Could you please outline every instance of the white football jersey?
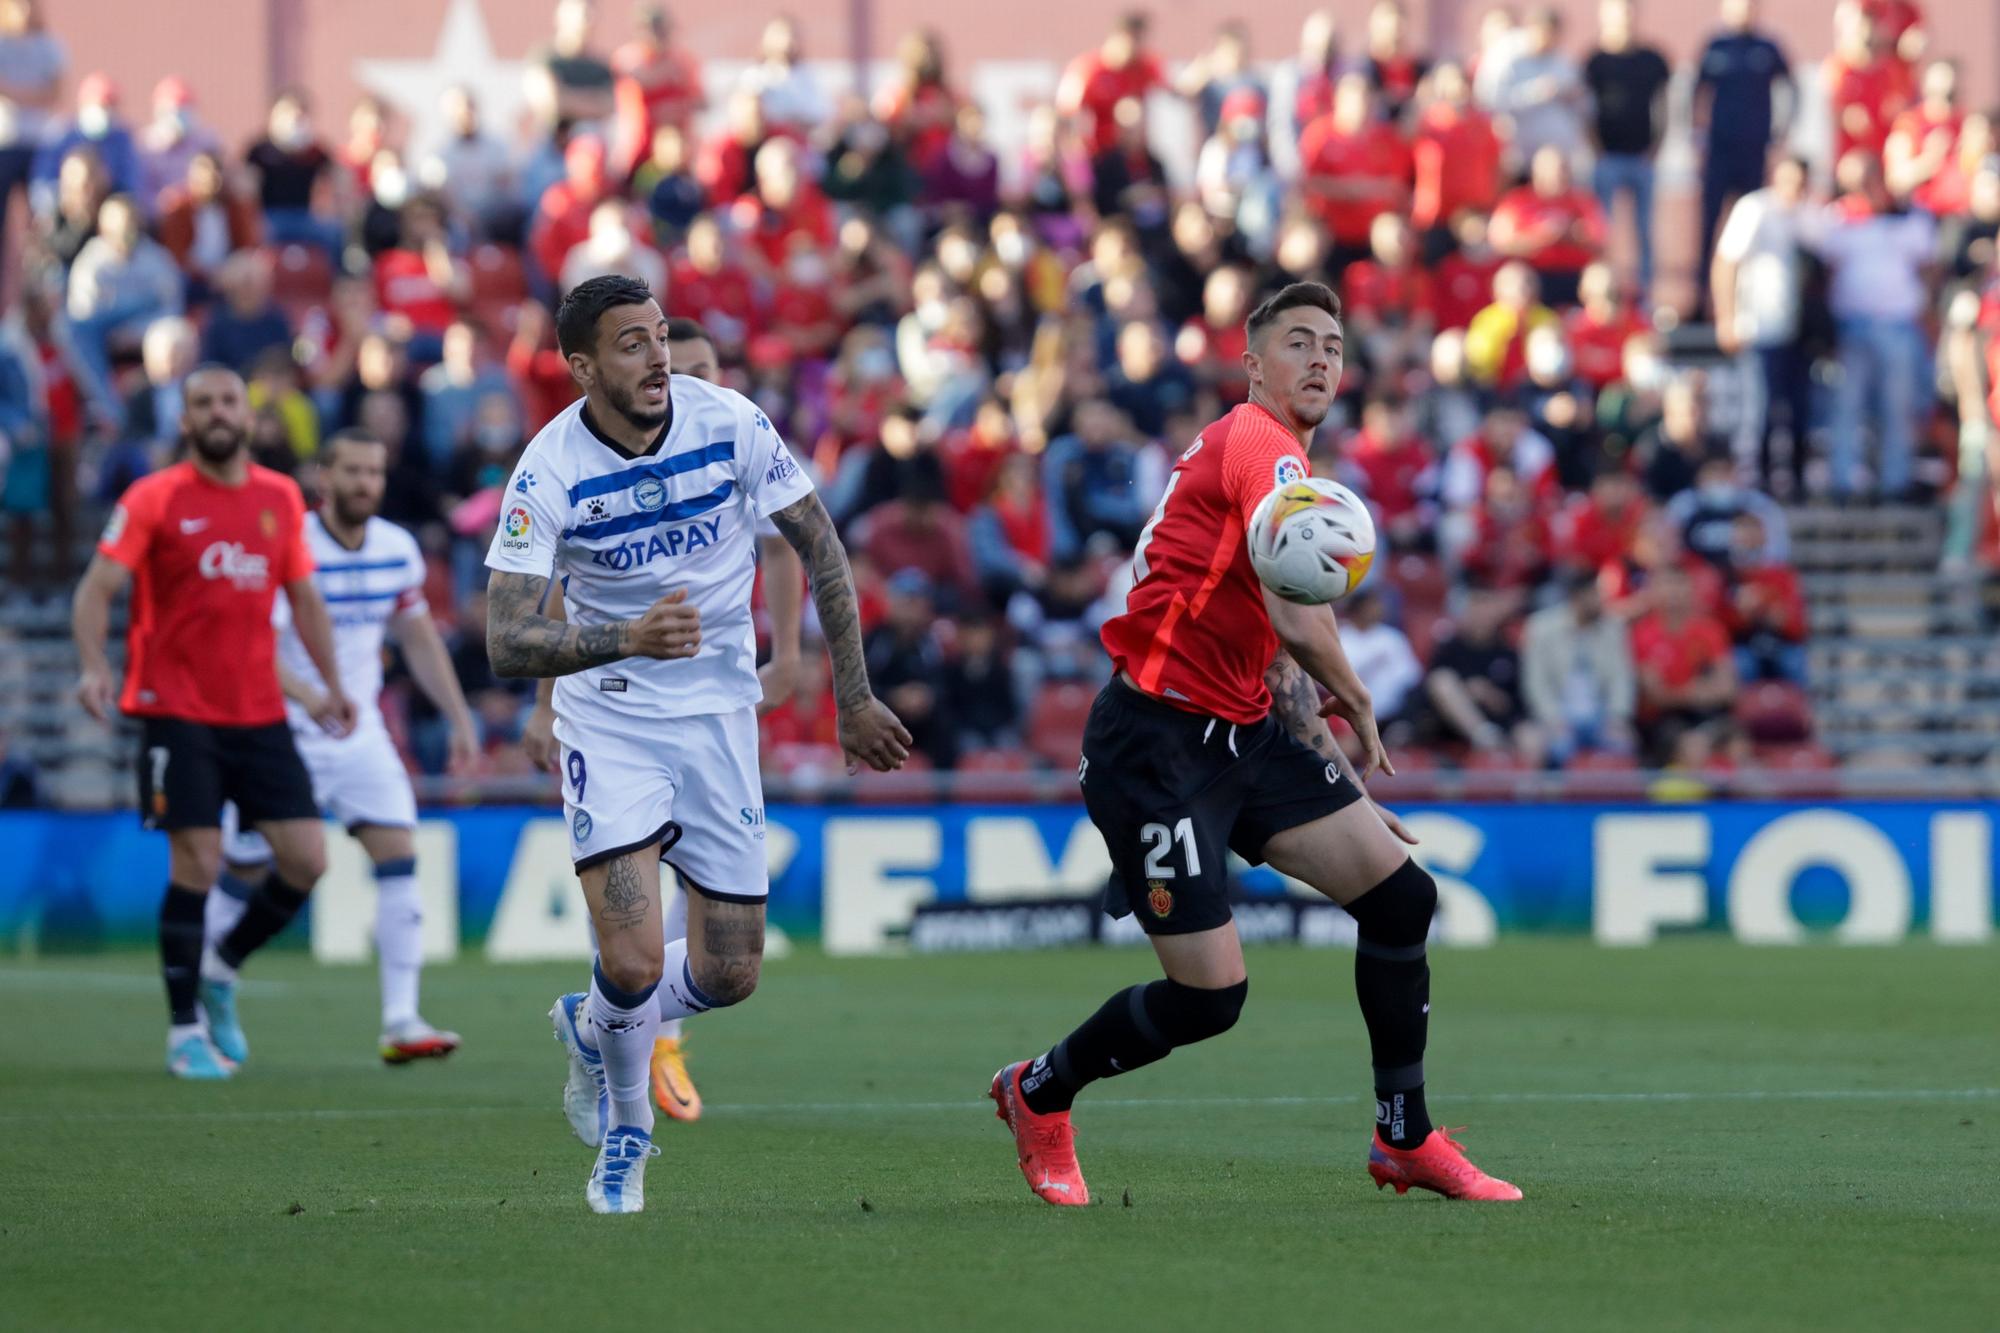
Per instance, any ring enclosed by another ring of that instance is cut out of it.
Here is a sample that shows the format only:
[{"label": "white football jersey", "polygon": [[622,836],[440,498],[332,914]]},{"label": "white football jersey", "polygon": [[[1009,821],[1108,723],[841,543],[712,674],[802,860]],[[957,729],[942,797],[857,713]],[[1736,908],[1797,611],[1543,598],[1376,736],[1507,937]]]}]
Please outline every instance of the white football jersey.
[{"label": "white football jersey", "polygon": [[584,726],[624,726],[636,718],[716,714],[754,705],[760,699],[751,608],[757,521],[811,494],[813,484],[753,402],[732,390],[676,374],[669,379],[672,418],[647,455],[630,457],[597,431],[580,399],[551,420],[529,444],[504,496],[500,523],[485,563],[493,570],[555,577],[562,590],[567,620],[584,627],[637,618],[670,591],[681,590],[701,614],[702,645],[693,659],[628,658],[556,679],[554,702],[558,715]]},{"label": "white football jersey", "polygon": [[[388,624],[406,614],[427,610],[423,589],[427,569],[417,540],[405,530],[379,517],[368,519],[358,550],[338,543],[315,510],[304,523],[306,541],[316,564],[313,580],[327,606],[332,625],[335,656],[346,693],[358,707],[357,730],[382,728],[379,700],[383,685],[383,647]],[[289,600],[280,596],[274,606],[273,621],[279,627],[278,658],[287,669],[317,687],[324,683],[291,622]],[[288,699],[288,713],[294,729],[320,731],[300,705]]]}]

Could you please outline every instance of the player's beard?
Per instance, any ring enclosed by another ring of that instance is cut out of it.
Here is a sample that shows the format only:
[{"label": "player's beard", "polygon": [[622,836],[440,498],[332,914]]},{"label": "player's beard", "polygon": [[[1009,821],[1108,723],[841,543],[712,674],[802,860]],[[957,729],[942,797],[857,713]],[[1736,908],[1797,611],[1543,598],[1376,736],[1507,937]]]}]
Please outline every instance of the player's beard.
[{"label": "player's beard", "polygon": [[636,392],[606,383],[605,394],[610,406],[635,426],[647,431],[656,431],[669,420],[671,412],[671,397],[664,398],[661,410],[654,412],[640,406]]},{"label": "player's beard", "polygon": [[380,503],[361,496],[350,496],[334,493],[330,498],[335,519],[343,528],[352,529],[364,526],[377,512]]},{"label": "player's beard", "polygon": [[205,429],[192,432],[184,437],[189,449],[203,461],[212,465],[226,464],[246,448],[250,439],[246,429],[218,422]]}]

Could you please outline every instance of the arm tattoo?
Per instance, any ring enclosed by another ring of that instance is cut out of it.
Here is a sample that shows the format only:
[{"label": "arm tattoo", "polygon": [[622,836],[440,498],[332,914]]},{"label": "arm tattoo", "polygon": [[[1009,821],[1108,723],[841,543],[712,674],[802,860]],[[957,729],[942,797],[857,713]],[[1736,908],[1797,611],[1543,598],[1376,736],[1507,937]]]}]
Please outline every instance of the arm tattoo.
[{"label": "arm tattoo", "polygon": [[1281,648],[1263,677],[1273,699],[1272,712],[1293,736],[1323,759],[1334,764],[1358,787],[1362,785],[1360,777],[1341,748],[1334,740],[1327,722],[1319,714],[1320,701],[1317,689],[1309,675]]},{"label": "arm tattoo", "polygon": [[797,552],[806,571],[833,668],[837,704],[844,709],[864,704],[871,696],[854,584],[846,555],[832,522],[816,493],[771,514],[775,526]]},{"label": "arm tattoo", "polygon": [[641,925],[647,920],[649,903],[641,883],[636,857],[628,855],[615,858],[609,864],[603,904],[598,916],[601,927],[616,930],[622,930]]},{"label": "arm tattoo", "polygon": [[490,576],[487,644],[491,666],[502,677],[554,677],[570,674],[629,656],[625,641],[628,626],[623,621],[584,628],[538,614],[550,580],[546,577],[496,571]]}]

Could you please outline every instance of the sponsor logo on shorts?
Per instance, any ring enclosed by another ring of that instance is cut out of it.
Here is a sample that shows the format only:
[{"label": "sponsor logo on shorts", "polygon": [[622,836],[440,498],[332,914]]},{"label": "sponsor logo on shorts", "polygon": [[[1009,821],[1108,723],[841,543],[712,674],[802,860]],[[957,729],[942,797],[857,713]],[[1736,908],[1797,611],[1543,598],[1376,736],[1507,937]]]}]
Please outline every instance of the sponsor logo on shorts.
[{"label": "sponsor logo on shorts", "polygon": [[666,498],[666,489],[663,483],[655,478],[645,478],[638,483],[634,491],[634,499],[640,509],[649,512],[659,511],[664,505]]},{"label": "sponsor logo on shorts", "polygon": [[762,828],[765,824],[765,817],[764,808],[760,806],[744,806],[739,809],[739,821],[743,826]]},{"label": "sponsor logo on shorts", "polygon": [[1277,461],[1274,471],[1275,483],[1280,487],[1305,480],[1308,475],[1308,470],[1303,460],[1294,455],[1287,455]]},{"label": "sponsor logo on shorts", "polygon": [[593,830],[594,826],[591,818],[587,812],[579,810],[574,816],[573,825],[573,834],[576,841],[580,843],[588,840]]},{"label": "sponsor logo on shorts", "polygon": [[1340,780],[1342,775],[1337,764],[1330,762],[1325,765],[1325,777],[1329,784],[1337,784]]},{"label": "sponsor logo on shorts", "polygon": [[628,682],[625,678],[607,677],[600,680],[599,687],[601,692],[628,692]]},{"label": "sponsor logo on shorts", "polygon": [[1155,915],[1162,918],[1167,917],[1172,911],[1174,902],[1172,893],[1165,887],[1164,883],[1158,880],[1153,880],[1149,882],[1148,905]]}]

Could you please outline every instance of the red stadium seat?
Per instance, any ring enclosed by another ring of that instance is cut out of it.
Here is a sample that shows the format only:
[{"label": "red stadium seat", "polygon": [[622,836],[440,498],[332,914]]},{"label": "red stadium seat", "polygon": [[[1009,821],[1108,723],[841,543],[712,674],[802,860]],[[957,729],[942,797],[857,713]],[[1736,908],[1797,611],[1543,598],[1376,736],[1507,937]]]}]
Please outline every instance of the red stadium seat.
[{"label": "red stadium seat", "polygon": [[1837,756],[1819,745],[1807,742],[1764,745],[1757,748],[1755,763],[1773,779],[1768,784],[1776,795],[1817,799],[1835,796],[1842,792]]},{"label": "red stadium seat", "polygon": [[960,757],[956,770],[962,773],[1014,773],[1030,771],[1033,766],[1031,756],[1023,750],[1007,748],[983,748],[968,751]]},{"label": "red stadium seat", "polygon": [[885,773],[862,767],[853,779],[852,798],[855,803],[874,805],[926,804],[936,800],[936,785],[930,760],[922,753],[912,751],[901,769]]},{"label": "red stadium seat", "polygon": [[1740,693],[1735,710],[1735,719],[1754,743],[1802,742],[1810,739],[1813,730],[1810,703],[1803,688],[1786,682],[1768,681],[1755,684]]},{"label": "red stadium seat", "polygon": [[1081,738],[1096,691],[1081,683],[1065,682],[1045,687],[1034,703],[1030,716],[1028,748],[1031,753],[1058,768],[1075,768],[1079,762]]},{"label": "red stadium seat", "polygon": [[1563,795],[1572,800],[1614,800],[1635,799],[1643,794],[1644,783],[1636,757],[1630,754],[1607,751],[1582,751],[1570,757],[1564,767],[1562,785]]}]

